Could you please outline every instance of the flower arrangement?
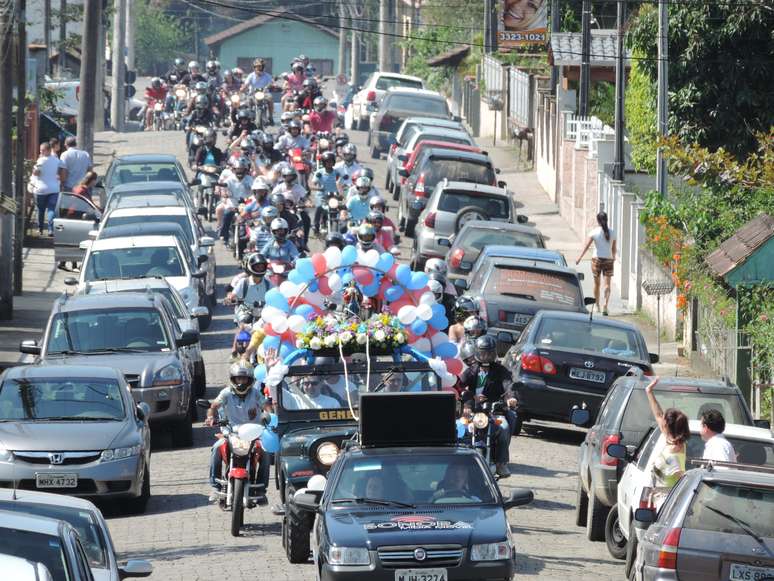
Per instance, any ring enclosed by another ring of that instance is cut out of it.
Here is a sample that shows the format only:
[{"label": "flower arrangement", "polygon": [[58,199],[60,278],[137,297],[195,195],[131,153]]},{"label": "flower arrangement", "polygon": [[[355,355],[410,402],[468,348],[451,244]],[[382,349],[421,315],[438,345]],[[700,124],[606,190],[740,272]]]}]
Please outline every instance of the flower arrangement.
[{"label": "flower arrangement", "polygon": [[405,344],[408,340],[403,324],[394,316],[387,313],[375,314],[366,321],[342,317],[334,313],[318,317],[307,323],[303,330],[296,334],[296,348],[308,348],[313,351],[332,350],[339,351],[339,344],[346,353],[365,352],[367,342],[372,353],[389,352]]}]

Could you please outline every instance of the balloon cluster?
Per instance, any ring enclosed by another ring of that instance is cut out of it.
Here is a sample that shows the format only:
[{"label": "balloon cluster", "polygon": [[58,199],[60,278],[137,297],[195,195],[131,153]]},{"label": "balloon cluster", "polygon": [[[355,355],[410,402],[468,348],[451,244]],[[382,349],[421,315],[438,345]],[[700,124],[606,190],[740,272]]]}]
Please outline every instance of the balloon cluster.
[{"label": "balloon cluster", "polygon": [[[297,260],[295,268],[289,272],[288,279],[266,293],[265,304],[261,316],[265,337],[263,341],[264,350],[275,349],[283,361],[297,349],[296,335],[311,329],[310,322],[329,314],[325,303],[353,282],[365,297],[376,299],[386,306],[385,310],[396,317],[404,327],[407,345],[427,359],[446,387],[453,385],[463,368],[456,345],[450,342],[447,334],[443,332],[449,324],[444,307],[436,302],[434,295],[427,287],[428,277],[424,272],[414,272],[407,264],[398,264],[392,254],[385,252],[380,255],[376,250],[362,251],[353,246],[348,246],[341,250],[333,246],[310,257]],[[256,379],[263,382],[270,375],[274,384],[278,374],[262,365],[256,368]]]}]

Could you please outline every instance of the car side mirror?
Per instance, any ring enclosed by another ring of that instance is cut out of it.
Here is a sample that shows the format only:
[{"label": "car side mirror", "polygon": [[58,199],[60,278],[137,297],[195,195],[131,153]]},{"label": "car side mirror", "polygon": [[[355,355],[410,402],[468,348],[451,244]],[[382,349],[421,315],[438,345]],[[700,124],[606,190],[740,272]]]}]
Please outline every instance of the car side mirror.
[{"label": "car side mirror", "polygon": [[771,424],[769,420],[761,419],[756,419],[758,420],[753,420],[753,425],[760,428],[771,429]]},{"label": "car side mirror", "polygon": [[503,188],[503,189],[507,188],[507,184],[504,180],[500,180],[496,182],[499,188]]},{"label": "car side mirror", "polygon": [[453,284],[458,289],[462,291],[468,290],[468,283],[466,279],[459,278],[461,279],[456,279]]},{"label": "car side mirror", "polygon": [[441,238],[437,240],[437,245],[442,246],[450,248],[452,244],[450,240],[445,238]]},{"label": "car side mirror", "polygon": [[150,576],[153,572],[153,568],[149,561],[145,560],[133,559],[127,561],[127,562],[118,566],[119,579],[134,578],[141,578]]},{"label": "car side mirror", "polygon": [[589,423],[590,419],[590,413],[587,409],[577,408],[572,409],[570,416],[570,423],[576,426],[581,427],[586,427]]},{"label": "car side mirror", "polygon": [[22,340],[19,346],[19,349],[21,353],[33,355],[40,355],[41,351],[41,347],[36,340]]},{"label": "car side mirror", "polygon": [[[211,247],[215,245],[215,239],[209,236],[204,236],[199,239],[199,246],[204,248],[209,247]],[[206,210],[205,208],[205,212],[206,214]]]},{"label": "car side mirror", "polygon": [[649,353],[649,359],[650,363],[658,363],[660,359],[659,355],[656,353]]},{"label": "car side mirror", "polygon": [[191,309],[191,318],[206,318],[209,314],[209,308],[202,306],[198,306]]},{"label": "car side mirror", "polygon": [[514,488],[507,500],[504,501],[503,505],[506,510],[531,503],[534,499],[534,494],[532,490],[525,488]]},{"label": "car side mirror", "polygon": [[200,398],[195,401],[196,406],[201,408],[208,409],[211,407],[211,401],[207,399]]},{"label": "car side mirror", "polygon": [[200,268],[205,262],[209,261],[209,256],[205,254],[197,256],[197,263]]},{"label": "car side mirror", "polygon": [[150,408],[148,404],[144,402],[137,403],[136,410],[137,416],[139,420],[143,421],[147,420],[150,416]]},{"label": "car side mirror", "polygon": [[656,521],[657,517],[656,511],[654,509],[646,508],[637,508],[634,514],[635,526],[636,528],[647,529],[652,523]]},{"label": "car side mirror", "polygon": [[78,284],[78,279],[74,277],[70,276],[70,277],[65,278],[64,283],[67,286],[77,286]]},{"label": "car side mirror", "polygon": [[296,493],[296,494],[293,498],[293,504],[295,505],[303,511],[310,512],[317,512],[319,509],[319,495],[307,492]]},{"label": "car side mirror", "polygon": [[578,280],[582,281],[585,280],[585,274],[583,273],[577,273],[578,279]]},{"label": "car side mirror", "polygon": [[405,178],[408,178],[410,174],[408,170],[404,168],[400,168],[399,170],[398,168],[398,175]]},{"label": "car side mirror", "polygon": [[191,274],[191,276],[196,279],[202,279],[206,277],[207,273],[207,271],[203,269],[201,269]]},{"label": "car side mirror", "polygon": [[587,306],[591,306],[595,304],[596,303],[596,299],[593,297],[585,297],[584,300],[584,305]]},{"label": "car side mirror", "polygon": [[397,157],[397,159],[403,162],[407,161],[408,159],[408,155],[404,154],[399,154]]},{"label": "car side mirror", "polygon": [[629,461],[630,459],[627,447],[621,444],[609,444],[606,449],[606,452],[610,457],[626,461]]},{"label": "car side mirror", "polygon": [[528,222],[528,218],[526,215],[520,214],[518,215],[517,216],[517,223],[520,224],[525,224]]},{"label": "car side mirror", "polygon": [[176,340],[176,345],[179,347],[185,347],[193,345],[198,342],[200,337],[198,332],[190,329],[189,329],[182,332],[181,336]]}]

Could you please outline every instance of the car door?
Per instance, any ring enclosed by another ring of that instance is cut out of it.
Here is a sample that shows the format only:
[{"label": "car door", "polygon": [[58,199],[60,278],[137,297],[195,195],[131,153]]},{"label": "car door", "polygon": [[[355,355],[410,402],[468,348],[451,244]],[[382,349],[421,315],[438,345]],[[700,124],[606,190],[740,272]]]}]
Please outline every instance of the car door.
[{"label": "car door", "polygon": [[85,251],[79,248],[81,242],[89,239],[88,232],[97,229],[101,213],[95,205],[86,197],[67,192],[59,194],[55,210],[54,227],[54,245],[56,261],[82,261]]}]

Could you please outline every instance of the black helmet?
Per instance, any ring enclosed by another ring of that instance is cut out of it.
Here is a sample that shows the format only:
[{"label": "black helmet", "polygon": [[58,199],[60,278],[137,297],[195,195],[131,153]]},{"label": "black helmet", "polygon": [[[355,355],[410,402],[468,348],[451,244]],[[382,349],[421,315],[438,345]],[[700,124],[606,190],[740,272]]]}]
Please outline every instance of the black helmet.
[{"label": "black helmet", "polygon": [[181,57],[180,59],[179,57],[174,59],[174,65],[177,70],[181,70],[185,68],[185,62]]},{"label": "black helmet", "polygon": [[341,250],[345,247],[346,243],[342,234],[338,232],[332,232],[327,235],[325,242],[325,247],[328,248],[332,246],[335,246]]},{"label": "black helmet", "polygon": [[264,133],[261,139],[261,144],[264,150],[271,150],[274,146],[274,140],[273,136],[267,133]]},{"label": "black helmet", "polygon": [[308,89],[316,88],[317,85],[315,80],[312,78],[306,78],[303,82],[303,84],[302,84],[304,88],[310,88]]},{"label": "black helmet", "polygon": [[359,226],[357,233],[357,238],[362,248],[367,250],[370,249],[374,246],[376,235],[376,229],[370,224],[364,223]]},{"label": "black helmet", "polygon": [[216,70],[218,69],[216,61],[212,60],[208,60],[210,61],[207,61],[205,67],[208,72],[213,74],[218,71]]},{"label": "black helmet", "polygon": [[269,203],[279,211],[281,212],[284,208],[285,200],[284,196],[280,193],[273,193],[269,198]]},{"label": "black helmet", "polygon": [[208,91],[209,87],[207,83],[203,81],[200,81],[195,83],[194,88],[197,93],[202,94],[206,94]]},{"label": "black helmet", "polygon": [[382,212],[376,211],[370,211],[366,218],[366,222],[373,225],[377,231],[381,228],[384,222],[384,216]]},{"label": "black helmet", "polygon": [[457,298],[454,305],[455,315],[458,320],[464,320],[473,315],[477,315],[479,312],[478,304],[473,298],[464,295]]},{"label": "black helmet", "polygon": [[373,170],[369,167],[363,167],[360,171],[356,177],[365,177],[369,178],[373,183],[374,180],[374,174]]},{"label": "black helmet", "polygon": [[297,174],[295,170],[292,167],[286,166],[282,168],[281,172],[281,176],[283,179],[288,178],[296,179],[297,178]]},{"label": "black helmet", "polygon": [[200,109],[205,109],[208,107],[209,103],[207,96],[203,95],[199,95],[196,97],[195,104],[195,108]]},{"label": "black helmet", "polygon": [[240,397],[245,397],[252,387],[255,380],[253,370],[251,364],[240,362],[236,362],[229,368],[229,387],[234,394]]},{"label": "black helmet", "polygon": [[214,129],[208,128],[204,135],[204,142],[209,145],[214,146],[217,140],[217,135]]},{"label": "black helmet", "polygon": [[482,364],[489,364],[495,361],[497,356],[497,344],[495,339],[489,335],[484,335],[477,338],[474,345],[475,355],[477,361]]},{"label": "black helmet", "polygon": [[332,162],[335,164],[336,160],[336,156],[334,152],[330,151],[325,151],[322,155],[321,157],[321,161],[324,162],[329,161],[327,162]]},{"label": "black helmet", "polygon": [[300,133],[302,128],[300,123],[297,120],[293,119],[288,124],[288,131],[289,131],[293,129],[298,129]]},{"label": "black helmet", "polygon": [[463,323],[464,332],[467,337],[474,338],[479,337],[485,334],[487,330],[487,325],[483,318],[477,315],[474,315],[467,318]]},{"label": "black helmet", "polygon": [[335,141],[335,145],[337,148],[346,146],[349,142],[349,138],[346,134],[338,136]]},{"label": "black helmet", "polygon": [[237,113],[237,120],[240,121],[246,120],[250,121],[250,112],[246,109],[240,109]]},{"label": "black helmet", "polygon": [[268,261],[262,254],[257,253],[252,255],[251,255],[245,268],[248,274],[259,276],[265,276],[268,266]]},{"label": "black helmet", "polygon": [[162,80],[158,77],[154,77],[151,81],[151,87],[157,90],[161,88],[162,84]]}]

